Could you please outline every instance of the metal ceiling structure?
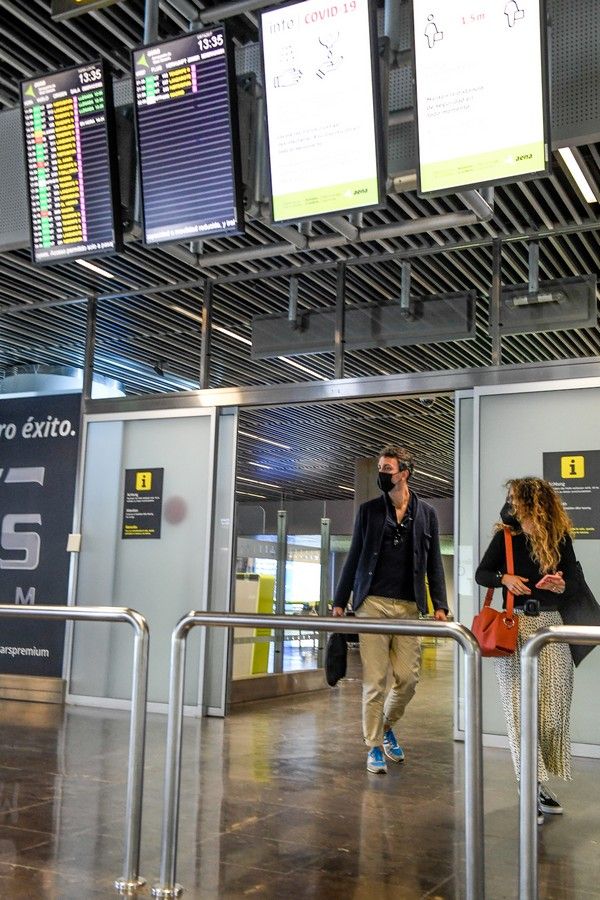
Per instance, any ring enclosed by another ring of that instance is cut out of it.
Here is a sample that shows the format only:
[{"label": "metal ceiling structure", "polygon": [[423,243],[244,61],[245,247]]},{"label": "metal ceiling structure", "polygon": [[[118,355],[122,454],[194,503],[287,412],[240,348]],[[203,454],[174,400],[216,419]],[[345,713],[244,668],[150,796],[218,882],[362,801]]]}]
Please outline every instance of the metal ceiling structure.
[{"label": "metal ceiling structure", "polygon": [[[555,154],[551,176],[495,188],[492,208],[475,193],[422,200],[415,191],[414,171],[391,171],[385,208],[352,219],[336,217],[295,228],[270,226],[264,216],[248,218],[244,236],[205,241],[202,247],[179,244],[145,249],[134,228],[121,255],[98,261],[98,272],[73,262],[35,268],[25,246],[0,252],[0,376],[24,366],[55,365],[82,366],[85,354],[86,298],[96,295],[98,308],[94,364],[96,373],[119,379],[130,394],[253,385],[283,385],[306,381],[324,382],[340,374],[336,352],[254,361],[251,352],[251,325],[253,316],[288,313],[291,276],[297,276],[299,311],[335,308],[340,262],[346,265],[345,303],[349,307],[366,301],[399,302],[403,261],[410,260],[413,292],[424,295],[470,290],[476,291],[476,336],[471,340],[344,352],[342,377],[359,378],[600,356],[600,330],[595,328],[503,337],[501,343],[490,334],[490,307],[494,254],[500,254],[501,281],[509,286],[528,281],[528,240],[539,240],[539,278],[554,279],[597,273],[600,267],[599,205],[585,202]],[[453,414],[452,400],[441,396],[429,409],[417,398],[243,411],[240,428],[265,440],[240,436],[240,467],[268,472],[279,493],[299,497],[349,497],[349,461],[394,438],[416,450],[423,470],[440,479],[420,485],[426,495],[451,493]],[[129,0],[61,22],[51,21],[49,0],[0,0],[0,116],[17,106],[19,79],[97,57],[99,53],[111,64],[117,80],[128,75],[130,50],[144,41],[144,0]],[[567,134],[566,109],[574,107],[571,97],[585,97],[591,112],[573,108],[581,138],[569,140],[600,200],[600,149],[597,108],[599,53],[595,52],[596,69],[553,70],[553,134]],[[257,44],[257,9],[265,1],[221,3],[196,0],[159,0],[158,36],[163,39],[225,15],[240,54]],[[585,11],[586,0],[554,0],[549,5],[553,25],[551,51],[558,56],[559,44]],[[390,91],[389,139],[415,141],[411,106],[397,108],[398,94]],[[212,339],[202,355],[201,330],[207,282],[211,284]],[[396,72],[410,83],[410,58],[404,45],[398,47]],[[583,36],[592,50],[600,45],[600,22],[596,15]]]}]

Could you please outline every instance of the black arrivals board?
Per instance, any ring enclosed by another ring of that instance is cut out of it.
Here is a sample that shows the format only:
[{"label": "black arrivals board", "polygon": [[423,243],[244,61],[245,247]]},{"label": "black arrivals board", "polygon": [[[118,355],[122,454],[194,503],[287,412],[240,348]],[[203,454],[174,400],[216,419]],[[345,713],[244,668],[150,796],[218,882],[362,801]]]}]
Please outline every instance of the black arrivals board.
[{"label": "black arrivals board", "polygon": [[116,204],[115,189],[116,181],[111,84],[107,81],[102,63],[98,61],[21,82],[21,91],[30,209],[32,259],[37,263],[52,263],[76,258],[110,254],[121,248],[121,237],[115,216]]},{"label": "black arrivals board", "polygon": [[133,51],[135,103],[138,148],[141,175],[144,239],[146,244],[239,233],[242,228],[236,109],[233,94],[233,52],[227,41],[224,28],[218,27]]}]

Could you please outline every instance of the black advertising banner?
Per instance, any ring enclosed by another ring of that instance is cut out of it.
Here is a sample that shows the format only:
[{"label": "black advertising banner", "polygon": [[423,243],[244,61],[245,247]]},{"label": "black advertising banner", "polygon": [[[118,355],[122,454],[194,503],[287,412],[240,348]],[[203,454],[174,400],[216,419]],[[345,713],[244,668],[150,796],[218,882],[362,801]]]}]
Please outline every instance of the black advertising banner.
[{"label": "black advertising banner", "polygon": [[122,539],[160,539],[161,526],[164,468],[146,468],[144,469],[125,469],[122,535]]},{"label": "black advertising banner", "polygon": [[[0,604],[63,605],[67,600],[70,559],[66,546],[72,523],[77,456],[80,407],[80,395],[63,395],[0,399]],[[65,622],[0,619],[0,674],[62,676]]]},{"label": "black advertising banner", "polygon": [[562,498],[566,510],[574,524],[574,537],[578,539],[600,539],[600,450],[584,451],[583,450],[543,453],[543,464],[544,478],[550,482]]}]

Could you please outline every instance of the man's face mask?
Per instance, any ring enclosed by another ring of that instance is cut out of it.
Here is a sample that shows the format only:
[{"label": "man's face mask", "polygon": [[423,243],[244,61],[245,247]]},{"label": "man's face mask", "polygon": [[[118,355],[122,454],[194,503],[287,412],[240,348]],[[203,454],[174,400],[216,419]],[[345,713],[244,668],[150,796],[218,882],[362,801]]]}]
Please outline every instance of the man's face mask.
[{"label": "man's face mask", "polygon": [[395,485],[392,481],[392,474],[385,472],[378,472],[377,484],[379,489],[385,493],[389,493]]},{"label": "man's face mask", "polygon": [[507,500],[500,511],[500,518],[504,524],[512,528],[520,528],[520,521],[515,516],[511,501]]}]

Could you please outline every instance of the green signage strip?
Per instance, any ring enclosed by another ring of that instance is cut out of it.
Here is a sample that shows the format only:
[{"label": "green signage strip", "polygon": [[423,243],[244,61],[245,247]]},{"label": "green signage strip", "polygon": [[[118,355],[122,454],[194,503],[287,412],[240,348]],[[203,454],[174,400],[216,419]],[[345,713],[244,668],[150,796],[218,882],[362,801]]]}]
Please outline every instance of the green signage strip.
[{"label": "green signage strip", "polygon": [[365,206],[376,205],[378,201],[378,185],[377,178],[371,178],[341,184],[310,188],[273,197],[273,209],[274,217],[276,221],[315,216],[321,214],[335,212],[341,209],[361,208]]}]

